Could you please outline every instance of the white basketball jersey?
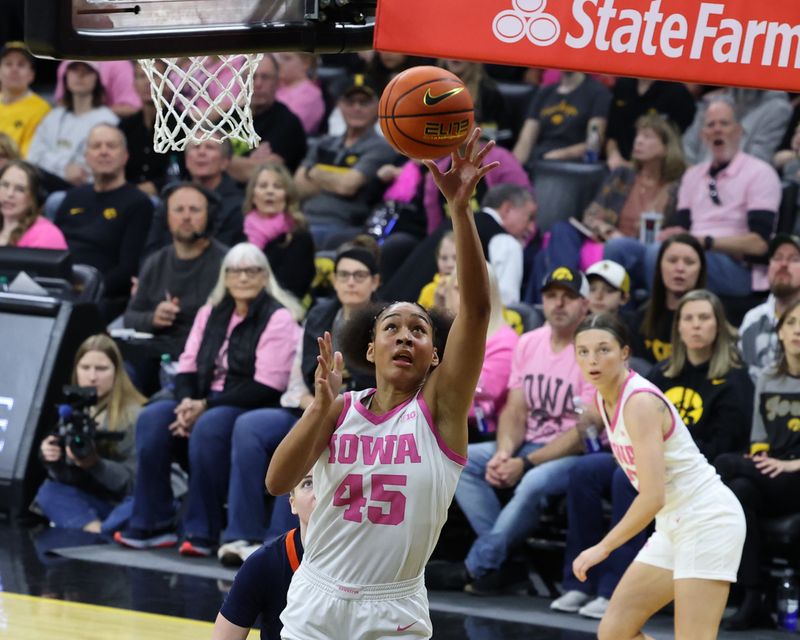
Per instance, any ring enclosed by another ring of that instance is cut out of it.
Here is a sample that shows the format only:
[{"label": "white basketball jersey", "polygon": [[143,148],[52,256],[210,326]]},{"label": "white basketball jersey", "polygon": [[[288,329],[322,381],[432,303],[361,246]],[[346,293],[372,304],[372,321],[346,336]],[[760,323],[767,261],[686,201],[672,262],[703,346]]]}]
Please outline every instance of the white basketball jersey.
[{"label": "white basketball jersey", "polygon": [[668,433],[664,435],[664,448],[666,479],[666,500],[661,514],[685,503],[696,495],[707,492],[709,487],[721,482],[714,469],[700,452],[676,409],[656,386],[632,370],[624,384],[613,418],[610,421],[603,406],[603,400],[598,390],[596,397],[597,405],[604,422],[613,454],[635,488],[639,489],[637,465],[632,444],[624,420],[624,407],[631,396],[637,393],[651,393],[663,399],[669,409],[672,419],[672,426]]},{"label": "white basketball jersey", "polygon": [[343,410],[329,444],[314,466],[313,479],[317,505],[310,519],[305,542],[304,561],[331,578],[353,584],[383,584],[408,580],[420,576],[437,542],[466,459],[448,449],[440,437],[421,392],[383,416],[376,416],[362,404],[375,390],[345,393]]}]

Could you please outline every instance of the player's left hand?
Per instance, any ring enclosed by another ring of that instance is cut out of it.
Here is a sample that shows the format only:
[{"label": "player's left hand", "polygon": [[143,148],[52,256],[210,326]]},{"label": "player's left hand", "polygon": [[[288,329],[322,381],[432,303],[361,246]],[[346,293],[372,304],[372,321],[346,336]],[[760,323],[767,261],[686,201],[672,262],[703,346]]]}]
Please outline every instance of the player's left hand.
[{"label": "player's left hand", "polygon": [[605,560],[610,553],[600,543],[584,550],[574,561],[572,566],[574,574],[579,581],[584,582],[587,580],[587,574],[588,570]]}]

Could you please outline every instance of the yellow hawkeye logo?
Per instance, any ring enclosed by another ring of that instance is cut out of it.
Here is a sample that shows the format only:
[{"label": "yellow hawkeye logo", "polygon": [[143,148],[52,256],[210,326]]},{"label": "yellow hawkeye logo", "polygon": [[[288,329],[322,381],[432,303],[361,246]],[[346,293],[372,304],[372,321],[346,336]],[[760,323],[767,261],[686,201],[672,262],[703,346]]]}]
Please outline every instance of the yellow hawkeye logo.
[{"label": "yellow hawkeye logo", "polygon": [[458,87],[447,91],[437,96],[432,95],[430,89],[427,89],[423,99],[424,104],[427,106],[433,106],[449,98],[458,94],[464,90],[464,87]]}]

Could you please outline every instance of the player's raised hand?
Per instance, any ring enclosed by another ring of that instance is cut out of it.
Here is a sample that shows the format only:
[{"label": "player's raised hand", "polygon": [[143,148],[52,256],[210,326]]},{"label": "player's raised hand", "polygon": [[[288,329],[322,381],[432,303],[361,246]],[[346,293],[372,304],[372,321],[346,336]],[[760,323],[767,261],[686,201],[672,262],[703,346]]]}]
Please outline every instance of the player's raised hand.
[{"label": "player's raised hand", "polygon": [[432,160],[423,160],[424,165],[429,169],[436,184],[449,203],[455,205],[460,211],[467,206],[479,181],[487,174],[501,164],[497,160],[481,167],[483,160],[496,143],[492,140],[478,150],[478,143],[480,136],[480,128],[476,127],[472,132],[467,141],[463,150],[451,153],[451,166],[444,174]]},{"label": "player's raised hand", "polygon": [[326,331],[323,336],[318,338],[318,342],[320,354],[317,358],[318,365],[315,374],[315,401],[320,402],[327,406],[333,402],[338,395],[342,382],[344,366],[342,354],[338,351],[333,351],[331,332]]}]

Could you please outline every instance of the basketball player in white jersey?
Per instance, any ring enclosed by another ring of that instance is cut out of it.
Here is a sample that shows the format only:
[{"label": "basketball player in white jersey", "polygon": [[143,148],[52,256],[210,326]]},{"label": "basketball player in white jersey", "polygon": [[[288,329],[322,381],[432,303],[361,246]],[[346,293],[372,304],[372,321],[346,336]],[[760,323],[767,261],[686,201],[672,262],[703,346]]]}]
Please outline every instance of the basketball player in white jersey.
[{"label": "basketball player in white jersey", "polygon": [[575,339],[576,358],[585,378],[597,388],[596,402],[615,458],[639,493],[619,523],[596,545],[583,551],[572,564],[577,579],[586,580],[588,570],[656,519],[655,531],[623,576],[614,593],[597,632],[600,640],[624,640],[649,638],[641,630],[646,621],[669,602],[675,601],[675,638],[679,640],[711,640],[716,638],[731,583],[735,582],[745,536],[745,522],[742,507],[697,448],[677,410],[653,384],[625,367],[631,348],[625,327],[615,316],[602,314],[590,317],[577,328]]},{"label": "basketball player in white jersey", "polygon": [[293,579],[281,619],[285,640],[371,640],[381,638],[431,638],[432,632],[423,572],[443,525],[467,454],[467,416],[482,365],[490,308],[488,280],[484,257],[468,202],[479,180],[500,163],[481,164],[493,142],[478,150],[479,129],[474,130],[462,155],[453,153],[452,168],[443,175],[432,162],[425,161],[452,212],[459,280],[467,283],[442,356],[434,348],[435,324],[428,313],[415,303],[395,302],[364,321],[362,333],[346,329],[344,334],[360,338],[360,358],[375,367],[376,388],[339,396],[343,366],[342,353],[333,351],[330,333],[320,338],[314,400],[274,454],[265,480],[272,495],[284,494],[312,467],[317,504],[309,522],[304,559]]}]

